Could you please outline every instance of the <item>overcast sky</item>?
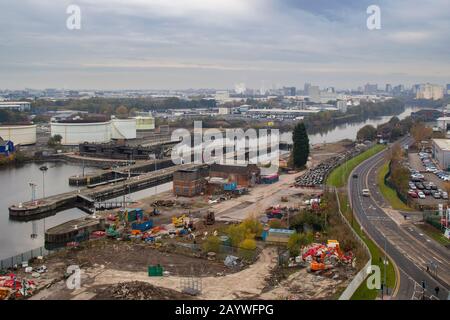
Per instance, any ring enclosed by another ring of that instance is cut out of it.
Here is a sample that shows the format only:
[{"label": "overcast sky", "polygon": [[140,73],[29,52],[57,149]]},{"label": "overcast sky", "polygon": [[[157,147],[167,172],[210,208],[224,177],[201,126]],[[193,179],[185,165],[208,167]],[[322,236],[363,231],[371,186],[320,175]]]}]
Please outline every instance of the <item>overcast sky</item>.
[{"label": "overcast sky", "polygon": [[[304,82],[339,88],[355,88],[369,82],[381,85],[388,83],[409,85],[422,82],[450,83],[450,19],[449,0],[341,0],[95,0],[0,0],[0,88],[7,89],[35,88],[100,89],[141,89],[234,88],[235,83],[245,83],[247,87],[256,88],[289,85],[303,87]],[[70,3],[81,7],[81,30],[66,29],[67,7]],[[381,7],[381,30],[368,30],[366,9],[371,3]]]}]

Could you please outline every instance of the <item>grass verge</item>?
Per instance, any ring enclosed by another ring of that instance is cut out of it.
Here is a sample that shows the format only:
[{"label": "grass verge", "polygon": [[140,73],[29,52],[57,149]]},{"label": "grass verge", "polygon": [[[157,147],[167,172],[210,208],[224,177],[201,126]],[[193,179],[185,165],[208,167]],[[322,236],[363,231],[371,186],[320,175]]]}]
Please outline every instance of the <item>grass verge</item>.
[{"label": "grass verge", "polygon": [[393,209],[397,210],[406,211],[411,211],[412,209],[403,202],[398,196],[395,190],[386,185],[384,179],[387,174],[389,170],[389,163],[387,160],[383,165],[378,172],[377,180],[380,191],[385,199],[387,199]]},{"label": "grass verge", "polygon": [[425,223],[416,224],[417,228],[418,227],[425,233],[430,237],[437,241],[439,243],[445,246],[450,246],[450,240],[446,238],[440,230],[429,224],[425,222]]},{"label": "grass verge", "polygon": [[338,187],[338,188],[346,185],[347,183],[348,177],[351,171],[358,165],[365,160],[371,157],[384,149],[386,145],[381,145],[377,144],[364,152],[353,158],[347,161],[335,169],[331,172],[327,179],[327,185]]},{"label": "grass verge", "polygon": [[[396,280],[395,270],[392,263],[388,258],[388,264],[386,265],[383,262],[384,255],[378,246],[362,231],[360,226],[357,221],[353,216],[352,210],[350,208],[347,194],[340,192],[339,197],[341,205],[341,210],[357,234],[361,237],[368,247],[372,257],[372,264],[380,267],[382,279],[384,278],[384,272],[386,267],[386,280],[388,288],[394,288]],[[346,185],[349,176],[352,170],[358,165],[372,156],[381,151],[386,147],[383,145],[376,145],[338,167],[330,174],[327,180],[327,184],[336,187],[342,187]],[[351,299],[354,300],[375,300],[379,294],[379,290],[373,289],[368,289],[365,280],[356,291]]]}]

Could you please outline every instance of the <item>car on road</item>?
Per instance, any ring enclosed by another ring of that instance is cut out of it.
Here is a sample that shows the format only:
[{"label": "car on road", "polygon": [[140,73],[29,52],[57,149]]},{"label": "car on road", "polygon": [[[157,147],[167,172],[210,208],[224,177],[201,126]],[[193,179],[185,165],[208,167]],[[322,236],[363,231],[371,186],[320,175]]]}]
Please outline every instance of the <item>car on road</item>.
[{"label": "car on road", "polygon": [[358,178],[358,174],[354,173],[356,174],[353,174],[353,178],[356,178],[354,179]]},{"label": "car on road", "polygon": [[362,191],[362,195],[366,197],[369,197],[370,196],[370,192],[369,189],[363,189]]},{"label": "car on road", "polygon": [[421,199],[425,199],[426,198],[425,194],[421,191],[418,192],[418,197]]}]

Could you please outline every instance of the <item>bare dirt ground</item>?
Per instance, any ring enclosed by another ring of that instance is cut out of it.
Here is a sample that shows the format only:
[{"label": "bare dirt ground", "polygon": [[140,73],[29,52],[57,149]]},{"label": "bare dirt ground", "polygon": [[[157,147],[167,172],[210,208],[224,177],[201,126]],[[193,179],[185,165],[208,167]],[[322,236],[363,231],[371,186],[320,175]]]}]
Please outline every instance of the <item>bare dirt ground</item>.
[{"label": "bare dirt ground", "polygon": [[[103,288],[134,281],[138,281],[162,288],[176,291],[180,293],[182,288],[181,281],[192,274],[186,275],[177,274],[160,277],[149,277],[146,271],[130,271],[117,269],[113,269],[110,265],[94,265],[91,267],[87,266],[83,268],[81,288],[73,290],[66,289],[64,281],[60,281],[49,289],[45,289],[31,298],[34,299],[94,299],[99,294],[100,298],[104,296],[101,292]],[[270,275],[272,269],[276,266],[277,261],[276,248],[265,248],[257,261],[248,268],[238,272],[221,276],[217,276],[210,275],[216,271],[206,271],[209,269],[209,263],[207,268],[202,268],[203,272],[209,272],[196,275],[201,284],[202,290],[201,294],[195,297],[201,299],[249,299],[258,297],[266,286],[266,280]],[[204,261],[208,263],[211,261]]]},{"label": "bare dirt ground", "polygon": [[[73,249],[54,256],[44,262],[50,270],[39,279],[43,288],[31,299],[127,299],[131,296],[137,298],[177,299],[181,295],[183,279],[194,277],[203,290],[196,298],[203,299],[332,299],[350,280],[351,272],[346,271],[347,276],[341,274],[338,270],[326,275],[308,274],[305,269],[290,272],[285,278],[277,275],[277,262],[278,256],[276,247],[265,247],[255,262],[246,268],[239,271],[233,271],[224,266],[223,262],[209,260],[156,250],[147,244],[116,241],[95,240],[88,243],[89,249]],[[161,221],[170,219],[170,215],[180,215],[189,211],[189,206],[209,208],[216,212],[216,220],[242,220],[251,215],[261,215],[267,207],[277,204],[292,206],[298,205],[305,198],[317,193],[314,189],[304,189],[292,187],[296,177],[304,172],[280,175],[280,181],[271,185],[258,185],[252,189],[250,194],[209,206],[204,198],[200,204],[194,202],[199,199],[183,198],[174,198],[170,191],[141,200],[136,206],[150,209],[150,204],[156,200],[174,200],[187,203],[162,210]],[[71,290],[67,288],[63,275],[68,265],[79,265],[82,270],[81,285],[79,289]],[[167,272],[163,277],[148,277],[147,266],[161,264]],[[317,151],[323,159],[343,150],[344,146],[335,146],[332,152],[328,148]],[[313,154],[310,165],[317,160]],[[287,202],[281,201],[281,197],[287,198]],[[149,291],[148,297],[141,291]],[[273,282],[274,277],[279,280]]]}]

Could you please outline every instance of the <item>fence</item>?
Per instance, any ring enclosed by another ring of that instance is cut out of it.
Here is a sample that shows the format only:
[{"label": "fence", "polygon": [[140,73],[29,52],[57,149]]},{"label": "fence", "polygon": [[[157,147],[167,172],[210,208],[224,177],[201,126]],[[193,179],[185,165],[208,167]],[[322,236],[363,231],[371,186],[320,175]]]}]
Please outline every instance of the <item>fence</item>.
[{"label": "fence", "polygon": [[339,197],[336,188],[331,188],[334,192],[337,199],[339,216],[351,231],[355,238],[362,246],[368,255],[369,259],[364,267],[360,270],[347,287],[341,295],[340,294],[339,300],[349,300],[353,295],[362,283],[363,283],[367,276],[367,271],[370,267],[372,263],[372,256],[368,247],[364,241],[361,238],[354,230],[344,215],[341,210],[341,206]]},{"label": "fence", "polygon": [[12,268],[16,265],[21,265],[23,261],[24,262],[28,262],[30,260],[39,256],[46,256],[56,251],[57,250],[48,250],[43,246],[41,246],[41,247],[27,251],[23,253],[14,256],[1,260],[0,261],[0,270],[5,270],[9,268]]}]

